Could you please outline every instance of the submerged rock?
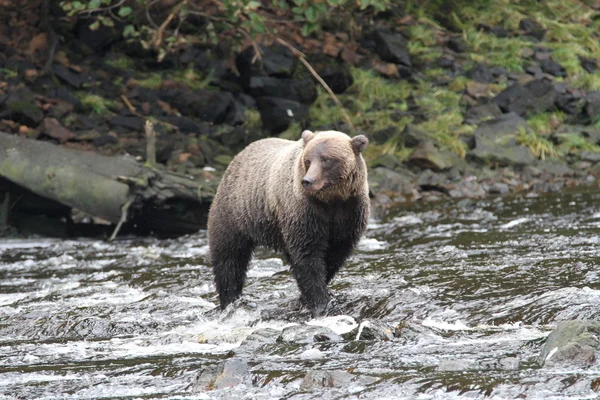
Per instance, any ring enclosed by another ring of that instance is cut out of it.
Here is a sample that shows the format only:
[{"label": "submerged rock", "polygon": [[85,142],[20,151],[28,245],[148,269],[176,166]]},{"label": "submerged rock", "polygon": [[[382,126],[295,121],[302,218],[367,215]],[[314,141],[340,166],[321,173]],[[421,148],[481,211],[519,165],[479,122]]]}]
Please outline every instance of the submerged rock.
[{"label": "submerged rock", "polygon": [[556,328],[548,337],[540,355],[537,360],[540,365],[550,366],[559,365],[592,365],[596,360],[595,351],[600,350],[600,323],[593,321],[576,320],[560,322]]},{"label": "submerged rock", "polygon": [[341,370],[324,371],[312,370],[308,371],[301,384],[301,388],[306,389],[322,388],[341,387],[350,384],[354,377],[352,374]]},{"label": "submerged rock", "polygon": [[394,336],[393,329],[385,323],[378,320],[366,319],[361,322],[356,328],[344,335],[344,338],[348,340],[356,340],[379,341],[385,341],[392,340]]},{"label": "submerged rock", "polygon": [[281,342],[306,344],[310,343],[332,341],[342,341],[342,338],[332,330],[323,326],[305,325],[295,325],[283,329],[277,341]]},{"label": "submerged rock", "polygon": [[248,365],[246,361],[240,358],[232,358],[215,365],[210,365],[204,368],[197,376],[191,388],[192,393],[204,392],[208,390],[221,389],[232,387],[242,384],[251,385],[251,377]]}]

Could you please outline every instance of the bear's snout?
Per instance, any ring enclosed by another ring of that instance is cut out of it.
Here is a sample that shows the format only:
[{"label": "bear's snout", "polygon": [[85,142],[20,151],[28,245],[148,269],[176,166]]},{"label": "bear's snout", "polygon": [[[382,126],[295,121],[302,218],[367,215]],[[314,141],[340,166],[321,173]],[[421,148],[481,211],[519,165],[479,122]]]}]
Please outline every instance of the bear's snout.
[{"label": "bear's snout", "polygon": [[310,186],[312,186],[314,182],[314,179],[312,178],[304,177],[302,180],[302,185],[306,188],[310,188]]}]

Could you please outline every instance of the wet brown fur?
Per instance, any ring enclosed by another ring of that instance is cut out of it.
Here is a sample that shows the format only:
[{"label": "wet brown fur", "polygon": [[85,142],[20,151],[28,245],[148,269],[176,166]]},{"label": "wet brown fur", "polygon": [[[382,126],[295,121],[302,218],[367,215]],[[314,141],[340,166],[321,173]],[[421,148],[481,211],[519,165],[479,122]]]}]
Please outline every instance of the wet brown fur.
[{"label": "wet brown fur", "polygon": [[[241,295],[252,251],[257,246],[264,246],[283,252],[298,283],[303,300],[315,316],[323,313],[329,300],[327,285],[345,261],[366,229],[369,207],[366,165],[360,153],[368,141],[363,135],[352,139],[343,133],[331,131],[315,133],[304,131],[302,140],[294,141],[272,138],[254,142],[236,156],[224,174],[209,214],[208,231],[211,262],[222,309]],[[314,193],[302,186],[302,179],[310,175],[322,188]]]}]

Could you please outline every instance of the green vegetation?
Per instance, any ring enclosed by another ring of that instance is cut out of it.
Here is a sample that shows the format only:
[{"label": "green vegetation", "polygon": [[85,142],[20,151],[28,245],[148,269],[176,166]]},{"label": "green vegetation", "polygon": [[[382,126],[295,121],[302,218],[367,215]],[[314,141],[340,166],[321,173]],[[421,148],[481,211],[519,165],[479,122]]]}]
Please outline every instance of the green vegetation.
[{"label": "green vegetation", "polygon": [[552,142],[548,139],[535,132],[529,131],[521,127],[517,136],[517,140],[519,144],[528,148],[534,155],[536,157],[542,160],[546,159],[546,157],[557,157],[558,154]]},{"label": "green vegetation", "polygon": [[532,129],[539,135],[548,135],[555,130],[556,127],[562,124],[566,117],[564,113],[558,111],[553,113],[548,112],[535,115],[529,118],[528,122]]},{"label": "green vegetation", "polygon": [[19,74],[15,71],[11,69],[7,68],[0,68],[0,73],[3,73],[6,77],[8,79],[16,78],[18,75]]},{"label": "green vegetation", "polygon": [[557,151],[560,155],[564,155],[576,153],[583,151],[588,151],[600,153],[600,146],[589,142],[583,137],[577,133],[562,133],[556,135],[557,138],[560,144],[557,147]]},{"label": "green vegetation", "polygon": [[114,57],[108,58],[105,62],[105,63],[113,67],[122,69],[126,70],[135,68],[135,64],[134,60],[124,55],[119,55]]},{"label": "green vegetation", "polygon": [[88,109],[92,112],[99,115],[104,115],[109,113],[111,108],[116,108],[116,104],[115,101],[107,99],[98,95],[90,94],[83,94],[80,98],[82,105]]}]

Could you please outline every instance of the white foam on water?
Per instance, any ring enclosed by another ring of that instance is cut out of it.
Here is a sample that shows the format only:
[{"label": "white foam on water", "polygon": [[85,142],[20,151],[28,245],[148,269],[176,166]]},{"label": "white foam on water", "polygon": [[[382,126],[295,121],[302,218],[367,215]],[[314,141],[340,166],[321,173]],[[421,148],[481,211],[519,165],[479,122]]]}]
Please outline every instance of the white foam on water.
[{"label": "white foam on water", "polygon": [[307,322],[308,325],[325,327],[330,329],[339,335],[344,334],[351,331],[356,328],[358,324],[354,318],[350,316],[346,315],[338,315],[340,316],[321,317],[313,319]]},{"label": "white foam on water", "polygon": [[423,220],[415,216],[411,215],[407,215],[405,216],[392,218],[394,222],[400,225],[411,225],[422,224]]},{"label": "white foam on water", "polygon": [[279,272],[284,271],[287,269],[284,265],[284,261],[279,258],[270,258],[261,260],[257,259],[251,261],[250,267],[247,273],[248,277],[256,278],[267,277],[271,276]]},{"label": "white foam on water", "polygon": [[363,237],[359,242],[358,245],[358,249],[362,251],[367,251],[382,250],[388,247],[388,243],[384,241],[380,241],[376,239]]},{"label": "white foam on water", "polygon": [[527,217],[522,217],[524,218],[519,218],[515,220],[509,222],[500,226],[501,229],[508,229],[524,223],[529,221],[531,219]]}]

